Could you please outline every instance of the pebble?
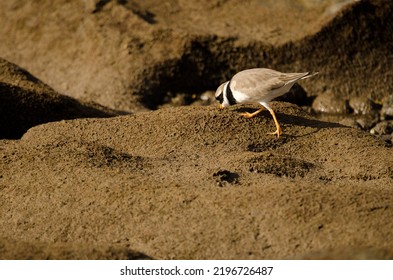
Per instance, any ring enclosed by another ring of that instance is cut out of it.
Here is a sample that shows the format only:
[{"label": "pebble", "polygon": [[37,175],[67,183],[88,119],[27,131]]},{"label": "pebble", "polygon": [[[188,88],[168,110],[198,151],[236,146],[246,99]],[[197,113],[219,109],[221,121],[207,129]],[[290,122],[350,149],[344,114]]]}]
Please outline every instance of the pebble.
[{"label": "pebble", "polygon": [[363,115],[356,119],[356,124],[357,122],[358,126],[364,130],[369,130],[373,127],[378,123],[379,119],[377,115],[373,115],[369,114],[370,115]]},{"label": "pebble", "polygon": [[393,94],[383,100],[383,105],[381,111],[381,119],[386,119],[387,115],[389,117],[393,117]]},{"label": "pebble", "polygon": [[213,91],[206,91],[201,94],[198,101],[199,101],[204,105],[208,105],[216,103],[215,96],[215,92]]},{"label": "pebble", "polygon": [[375,125],[370,131],[371,134],[377,135],[381,135],[392,134],[393,132],[393,121],[382,121]]},{"label": "pebble", "polygon": [[377,107],[375,103],[370,100],[370,99],[366,97],[361,96],[359,97],[354,97],[350,98],[349,103],[349,105],[352,109],[354,114],[359,115],[366,115],[374,113],[376,107]]},{"label": "pebble", "polygon": [[345,114],[349,112],[349,108],[348,103],[345,99],[335,96],[334,95],[329,93],[330,94],[324,94],[317,96],[314,100],[312,104],[312,108],[315,113],[340,114]]}]

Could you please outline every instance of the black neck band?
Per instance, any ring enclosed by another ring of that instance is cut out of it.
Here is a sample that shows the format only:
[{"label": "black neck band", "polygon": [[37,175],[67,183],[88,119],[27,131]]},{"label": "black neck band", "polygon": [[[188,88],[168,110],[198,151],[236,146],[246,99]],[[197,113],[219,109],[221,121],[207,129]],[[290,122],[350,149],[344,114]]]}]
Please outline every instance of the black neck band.
[{"label": "black neck band", "polygon": [[233,95],[233,93],[230,87],[230,81],[227,85],[226,90],[226,96],[228,100],[230,106],[231,105],[235,105],[237,102]]}]

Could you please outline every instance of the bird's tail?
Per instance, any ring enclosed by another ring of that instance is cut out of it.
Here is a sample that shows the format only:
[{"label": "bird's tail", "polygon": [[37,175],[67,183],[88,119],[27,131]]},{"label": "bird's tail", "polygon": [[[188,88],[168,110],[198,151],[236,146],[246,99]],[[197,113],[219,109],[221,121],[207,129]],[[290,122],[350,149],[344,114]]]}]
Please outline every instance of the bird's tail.
[{"label": "bird's tail", "polygon": [[319,72],[315,72],[311,73],[309,71],[309,73],[301,78],[299,79],[303,80],[301,79],[306,79],[314,76],[318,74],[319,74]]}]

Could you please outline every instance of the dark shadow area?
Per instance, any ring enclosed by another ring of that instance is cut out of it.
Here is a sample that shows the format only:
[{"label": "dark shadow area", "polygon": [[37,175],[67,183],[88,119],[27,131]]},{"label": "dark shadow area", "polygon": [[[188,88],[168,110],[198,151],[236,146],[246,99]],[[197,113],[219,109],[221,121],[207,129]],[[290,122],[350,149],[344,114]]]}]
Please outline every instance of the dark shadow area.
[{"label": "dark shadow area", "polygon": [[158,21],[155,20],[155,14],[146,9],[145,9],[140,5],[144,3],[143,2],[137,3],[137,1],[121,0],[117,0],[117,3],[124,6],[131,11],[140,18],[150,24],[154,24]]},{"label": "dark shadow area", "polygon": [[[294,125],[315,128],[328,128],[347,127],[338,123],[330,122],[323,121],[315,119],[311,119],[299,116],[282,113],[275,109],[275,112],[277,119],[280,124],[290,124]],[[243,107],[235,109],[236,112],[241,113],[247,112],[252,113],[258,109],[255,107]],[[271,114],[266,109],[253,118],[257,118],[261,116],[273,120]]]},{"label": "dark shadow area", "polygon": [[96,118],[107,117],[112,117],[117,115],[124,114],[124,112],[119,112],[97,105],[92,105],[83,104],[73,98],[61,95],[54,92],[40,93],[28,90],[15,86],[0,82],[0,139],[19,139],[30,128],[37,125],[49,122],[67,119],[85,118],[98,117]]},{"label": "dark shadow area", "polygon": [[[208,90],[216,90],[217,86],[231,76],[224,75],[228,69],[231,69],[230,62],[223,61],[222,56],[227,55],[221,52],[223,45],[228,45],[228,49],[231,49],[230,44],[235,41],[235,38],[223,39],[216,36],[209,36],[203,37],[201,36],[190,41],[185,48],[184,52],[180,59],[172,60],[168,60],[146,71],[144,86],[140,90],[140,101],[145,107],[155,110],[161,105],[165,104],[165,100],[178,94],[186,93],[188,96],[199,95]],[[231,75],[235,74],[237,70],[232,70]]]},{"label": "dark shadow area", "polygon": [[238,183],[239,175],[236,173],[226,170],[219,170],[213,174],[213,177],[216,179],[219,186],[222,187],[227,183],[232,184],[236,184]]},{"label": "dark shadow area", "polygon": [[112,0],[99,0],[95,5],[95,10],[94,8],[93,13],[97,13],[101,11],[105,5],[111,1]]},{"label": "dark shadow area", "polygon": [[323,121],[310,119],[292,115],[290,115],[283,113],[277,113],[276,111],[276,115],[280,122],[281,123],[290,124],[298,126],[308,127],[315,128],[332,128],[347,127],[338,123],[330,122]]},{"label": "dark shadow area", "polygon": [[[194,100],[191,96],[198,96],[207,91],[215,91],[220,84],[228,80],[239,71],[250,68],[261,67],[272,68],[276,69],[280,64],[282,66],[281,58],[275,53],[282,51],[279,49],[273,49],[260,43],[233,48],[237,38],[222,38],[215,36],[196,37],[185,46],[184,54],[178,60],[168,60],[147,70],[145,76],[145,82],[143,86],[140,90],[140,102],[146,107],[153,110],[166,103],[167,100],[178,94],[185,94],[190,97],[188,106]],[[302,106],[310,106],[314,98],[303,89],[299,84],[295,84],[290,91],[275,100],[288,102]],[[260,64],[256,61],[264,61]]]}]

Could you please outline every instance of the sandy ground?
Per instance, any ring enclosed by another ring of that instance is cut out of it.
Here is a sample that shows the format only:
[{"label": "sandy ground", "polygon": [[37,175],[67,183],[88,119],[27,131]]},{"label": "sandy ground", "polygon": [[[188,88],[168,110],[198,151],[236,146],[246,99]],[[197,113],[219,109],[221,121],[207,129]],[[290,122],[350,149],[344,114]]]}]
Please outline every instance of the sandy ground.
[{"label": "sandy ground", "polygon": [[391,142],[352,127],[315,118],[303,107],[283,101],[271,103],[285,132],[279,139],[267,133],[274,130],[274,123],[268,111],[251,120],[240,117],[239,112],[257,110],[257,105],[237,105],[222,111],[215,106],[172,106],[179,97],[198,100],[200,95],[215,90],[218,84],[240,69],[264,65],[281,70],[319,70],[319,75],[303,82],[298,89],[306,106],[318,95],[330,94],[347,100],[355,96],[365,96],[377,103],[391,94],[392,78],[390,70],[392,40],[390,15],[393,5],[388,1],[363,1],[343,8],[328,0],[319,6],[312,1],[245,1],[242,6],[235,1],[143,1],[85,1],[61,1],[54,7],[47,1],[0,1],[1,40],[0,84],[0,259],[352,259],[393,259],[393,152]]},{"label": "sandy ground", "polygon": [[2,218],[0,236],[32,243],[39,242],[48,244],[69,243],[118,245],[122,248],[132,248],[155,258],[206,259],[235,259],[288,258],[313,252],[346,247],[367,247],[391,250],[393,178],[392,150],[368,135],[355,129],[313,119],[294,105],[275,103],[274,106],[283,125],[284,135],[279,140],[266,133],[274,128],[269,115],[265,113],[254,120],[247,120],[239,116],[236,108],[223,112],[214,107],[182,107],[107,119],[88,119],[58,122],[37,126],[29,130],[20,141],[3,141],[1,171]]}]

